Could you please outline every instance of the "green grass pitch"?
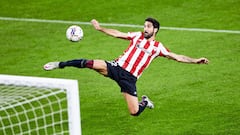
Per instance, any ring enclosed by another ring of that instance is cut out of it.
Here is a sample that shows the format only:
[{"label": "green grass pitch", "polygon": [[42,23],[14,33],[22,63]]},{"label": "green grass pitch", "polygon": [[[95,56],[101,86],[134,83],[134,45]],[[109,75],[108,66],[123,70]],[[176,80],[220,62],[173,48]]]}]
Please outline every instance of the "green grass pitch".
[{"label": "green grass pitch", "polygon": [[[139,96],[146,94],[154,101],[156,107],[152,110],[147,109],[140,117],[131,117],[128,112],[126,104],[117,85],[113,81],[87,69],[68,68],[49,72],[44,71],[42,67],[46,62],[79,58],[99,59],[112,60],[119,56],[129,43],[123,40],[113,38],[96,31],[89,25],[81,25],[84,31],[84,39],[76,44],[67,40],[65,36],[66,28],[71,24],[29,22],[0,20],[0,74],[4,74],[76,79],[78,80],[80,89],[82,134],[87,135],[99,134],[110,135],[137,135],[141,134],[154,135],[235,135],[240,134],[240,45],[240,34],[187,31],[160,30],[156,38],[173,52],[194,57],[207,57],[210,61],[210,65],[200,65],[184,64],[161,58],[156,59],[142,75],[137,84]],[[190,0],[186,1],[178,0],[155,0],[151,1],[141,0],[137,1],[103,0],[79,1],[49,0],[23,0],[19,1],[9,0],[0,2],[0,16],[5,17],[76,21],[89,22],[93,17],[104,23],[136,24],[142,25],[146,17],[151,16],[157,18],[162,26],[192,28],[202,28],[224,30],[240,30],[240,0]],[[141,28],[111,27],[125,32],[132,31],[141,31]]]}]

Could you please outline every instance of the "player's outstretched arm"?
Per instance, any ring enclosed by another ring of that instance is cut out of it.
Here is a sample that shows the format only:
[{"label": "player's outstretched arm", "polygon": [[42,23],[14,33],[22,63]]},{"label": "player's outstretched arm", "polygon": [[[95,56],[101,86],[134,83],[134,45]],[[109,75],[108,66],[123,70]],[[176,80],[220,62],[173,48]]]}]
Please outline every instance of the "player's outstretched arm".
[{"label": "player's outstretched arm", "polygon": [[111,29],[103,27],[101,27],[98,21],[94,19],[92,20],[91,21],[91,22],[95,29],[102,32],[106,34],[114,37],[119,38],[127,39],[128,38],[128,34],[123,32],[121,32],[115,29]]},{"label": "player's outstretched arm", "polygon": [[181,55],[170,52],[169,55],[166,56],[169,58],[175,60],[179,62],[187,63],[200,64],[208,64],[209,62],[210,61],[206,58],[202,57],[203,58],[199,58],[195,59],[197,58],[193,58],[183,55]]}]

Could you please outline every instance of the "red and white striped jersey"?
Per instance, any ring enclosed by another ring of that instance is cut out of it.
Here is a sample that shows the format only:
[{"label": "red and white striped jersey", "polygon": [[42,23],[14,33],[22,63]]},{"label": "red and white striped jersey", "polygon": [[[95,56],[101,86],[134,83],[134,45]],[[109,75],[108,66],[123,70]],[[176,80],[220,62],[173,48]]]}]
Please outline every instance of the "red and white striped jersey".
[{"label": "red and white striped jersey", "polygon": [[121,66],[124,69],[132,74],[136,77],[139,78],[144,70],[145,69],[147,68],[154,58],[158,57],[159,56],[165,56],[169,54],[169,50],[164,47],[160,42],[154,41],[146,41],[148,40],[144,38],[144,34],[141,32],[129,32],[128,35],[128,40],[130,40],[130,44],[128,48],[124,51],[123,55],[120,56],[116,61],[120,67]]}]

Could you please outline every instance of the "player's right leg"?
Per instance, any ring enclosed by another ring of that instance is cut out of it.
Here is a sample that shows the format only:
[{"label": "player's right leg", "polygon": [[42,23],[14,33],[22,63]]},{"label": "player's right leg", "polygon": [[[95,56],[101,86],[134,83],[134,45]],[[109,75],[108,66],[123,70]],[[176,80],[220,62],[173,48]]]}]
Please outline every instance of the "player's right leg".
[{"label": "player's right leg", "polygon": [[79,59],[75,59],[73,60],[66,61],[62,62],[64,61],[60,62],[50,62],[46,64],[45,64],[43,68],[46,70],[51,70],[59,68],[64,68],[70,66],[79,68],[83,68],[87,67],[91,68],[93,65],[93,60]]},{"label": "player's right leg", "polygon": [[89,68],[94,70],[98,72],[103,75],[107,75],[107,66],[105,61],[103,60],[95,60],[79,59],[73,59],[75,60],[71,60],[63,62],[50,62],[48,63],[43,66],[44,69],[50,71],[48,70],[52,70],[60,68],[60,69],[63,68],[68,67],[85,68]]},{"label": "player's right leg", "polygon": [[45,70],[50,71],[48,70],[53,70],[59,68],[59,62],[48,62],[50,63],[46,63],[43,67]]}]

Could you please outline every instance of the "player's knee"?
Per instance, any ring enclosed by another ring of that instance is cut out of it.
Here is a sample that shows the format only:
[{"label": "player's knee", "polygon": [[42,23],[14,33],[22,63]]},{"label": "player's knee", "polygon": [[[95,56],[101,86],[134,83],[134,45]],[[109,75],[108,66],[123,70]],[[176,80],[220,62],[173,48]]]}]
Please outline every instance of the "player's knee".
[{"label": "player's knee", "polygon": [[141,114],[138,112],[136,113],[130,113],[132,117],[133,116],[139,116]]},{"label": "player's knee", "polygon": [[130,109],[130,114],[133,116],[139,116],[140,112],[139,114],[139,110],[133,109],[131,111]]},{"label": "player's knee", "polygon": [[100,60],[94,60],[93,68],[91,69],[93,69],[99,73],[103,75],[107,75],[107,66],[105,62],[106,61]]}]

